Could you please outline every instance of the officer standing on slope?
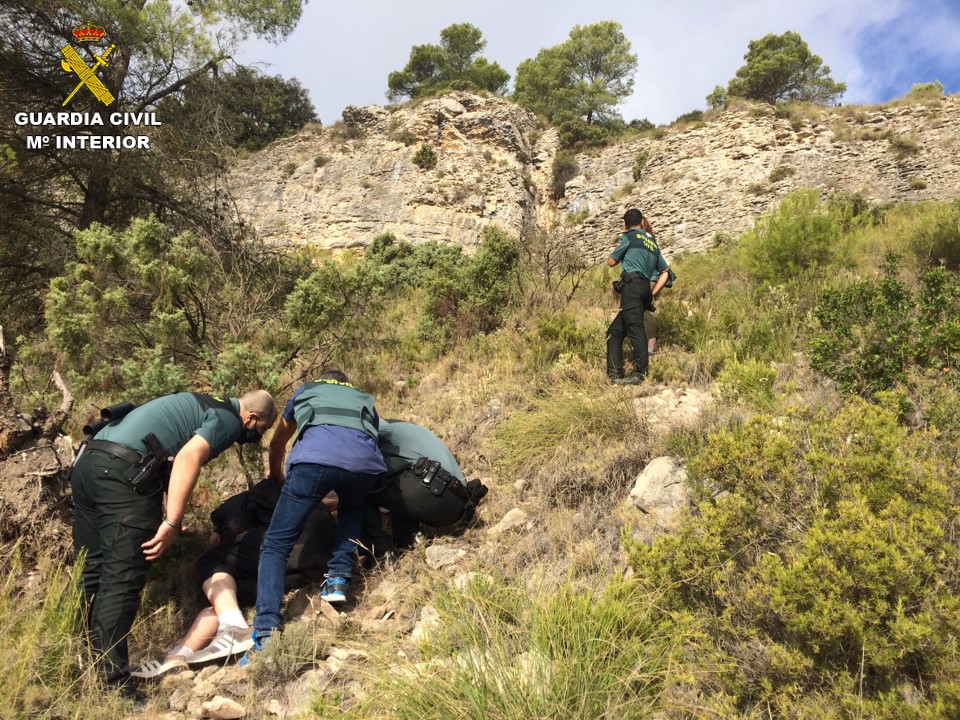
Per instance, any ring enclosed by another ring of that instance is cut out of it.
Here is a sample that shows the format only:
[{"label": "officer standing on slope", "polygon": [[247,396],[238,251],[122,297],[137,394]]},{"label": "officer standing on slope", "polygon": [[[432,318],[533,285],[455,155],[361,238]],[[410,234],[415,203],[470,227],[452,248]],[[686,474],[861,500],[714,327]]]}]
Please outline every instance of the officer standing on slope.
[{"label": "officer standing on slope", "polygon": [[[641,226],[643,216],[639,209],[631,208],[623,216],[625,231],[619,238],[619,244],[609,257],[607,263],[611,268],[621,263],[622,269],[620,280],[614,283],[614,287],[620,294],[621,309],[609,327],[607,333],[607,373],[613,384],[638,384],[645,377],[648,367],[648,356],[647,339],[643,322],[644,310],[654,310],[653,300],[667,283],[669,276],[669,268],[653,236],[643,230]],[[635,372],[631,376],[624,377],[623,342],[625,337],[629,339],[633,348]]]}]

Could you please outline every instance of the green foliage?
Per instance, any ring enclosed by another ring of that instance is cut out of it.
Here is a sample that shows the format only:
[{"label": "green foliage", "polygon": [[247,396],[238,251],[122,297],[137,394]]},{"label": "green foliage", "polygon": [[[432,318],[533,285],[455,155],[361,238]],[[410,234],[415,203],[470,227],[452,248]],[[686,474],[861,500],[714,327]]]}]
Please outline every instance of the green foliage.
[{"label": "green foliage", "polygon": [[403,97],[415,98],[438,94],[448,88],[461,89],[475,88],[496,93],[503,93],[511,76],[498,65],[478,56],[486,45],[480,30],[468,23],[452,24],[441,31],[441,45],[417,45],[411,51],[409,61],[403,70],[389,73],[387,98],[394,102]]},{"label": "green foliage", "polygon": [[674,122],[674,124],[681,123],[691,123],[703,121],[704,114],[702,110],[694,110],[678,116]]},{"label": "green foliage", "polygon": [[635,158],[632,170],[632,176],[635,182],[641,180],[642,173],[647,164],[649,155],[647,151],[640,151]]},{"label": "green foliage", "polygon": [[769,179],[771,183],[775,183],[792,176],[796,171],[792,166],[786,165],[779,165],[770,172]]},{"label": "green foliage", "polygon": [[810,339],[812,366],[840,383],[843,390],[869,396],[905,381],[911,369],[920,372],[955,368],[960,357],[960,278],[942,267],[927,270],[920,278],[920,289],[914,293],[915,282],[903,283],[895,276],[900,258],[889,255],[880,280],[863,280],[844,287],[826,289],[819,298],[814,313],[820,327]]},{"label": "green foliage", "polygon": [[585,361],[599,361],[601,357],[601,347],[596,341],[596,335],[598,328],[580,325],[574,316],[566,311],[548,313],[538,318],[534,329],[529,335],[528,339],[533,354],[534,362],[538,367],[548,366],[568,356],[575,356]]},{"label": "green foliage", "polygon": [[652,122],[645,118],[641,119],[635,119],[630,121],[627,125],[631,130],[642,132],[653,130],[655,126]]},{"label": "green foliage", "polygon": [[454,266],[445,273],[432,273],[424,282],[426,297],[420,323],[421,335],[440,344],[448,344],[458,337],[462,338],[492,331],[500,325],[507,310],[518,300],[519,286],[518,280],[520,251],[518,242],[496,226],[489,226],[483,229],[481,247],[473,257]]},{"label": "green foliage", "polygon": [[378,690],[362,698],[350,717],[388,717],[403,719],[428,719],[511,720],[515,718],[554,718],[647,717],[656,713],[674,650],[652,618],[650,598],[635,594],[619,579],[605,589],[576,586],[569,580],[556,593],[530,592],[519,581],[499,578],[474,580],[462,591],[445,591],[433,600],[440,613],[440,624],[422,641],[420,662],[396,666],[396,657],[376,663],[370,685]]},{"label": "green foliage", "polygon": [[[764,712],[777,707],[776,717],[803,716],[802,706],[819,696],[835,706],[857,686],[862,707],[888,707],[884,717],[910,716],[899,687],[928,688],[932,682],[957,681],[952,642],[960,621],[955,553],[951,529],[958,519],[946,466],[934,462],[937,441],[927,435],[910,436],[897,422],[897,412],[853,400],[836,413],[824,411],[757,418],[741,426],[710,434],[705,447],[690,460],[691,475],[704,491],[697,511],[675,535],[659,537],[650,545],[632,544],[629,558],[642,589],[661,591],[661,607],[666,614],[698,623],[704,634],[693,652],[697,666],[717,668],[709,681],[714,703],[732,704],[723,714]],[[727,494],[716,501],[709,496],[720,489]]]},{"label": "green foliage", "polygon": [[889,145],[892,152],[899,158],[903,159],[918,154],[920,149],[920,145],[917,139],[909,135],[903,135],[895,134],[889,136]]},{"label": "green foliage", "polygon": [[917,83],[913,85],[906,95],[906,99],[923,101],[924,100],[939,99],[943,97],[945,93],[944,85],[938,80],[925,83]]},{"label": "green foliage", "polygon": [[774,398],[773,390],[777,372],[769,365],[750,358],[742,362],[736,361],[726,365],[718,377],[716,386],[719,397],[724,401],[742,403],[760,409],[766,409],[772,406]]},{"label": "green foliage", "polygon": [[[288,286],[277,282],[275,274],[293,266],[254,247],[221,248],[189,233],[177,234],[154,218],[134,221],[126,231],[117,233],[99,224],[77,234],[77,261],[68,264],[65,273],[51,281],[45,305],[48,336],[74,386],[82,392],[123,391],[135,399],[197,386],[208,386],[213,377],[236,380],[237,384],[216,389],[236,391],[252,381],[271,388],[279,348],[262,347],[256,362],[240,360],[251,353],[247,343],[256,343],[266,328],[279,319],[272,316]],[[245,323],[234,322],[238,313],[246,317]]]},{"label": "green foliage", "polygon": [[712,109],[723,110],[727,109],[729,102],[727,91],[724,87],[717,85],[711,93],[706,96],[707,105]]},{"label": "green foliage", "polygon": [[431,144],[423,143],[414,155],[412,160],[414,164],[423,169],[427,170],[435,168],[437,163],[437,155]]},{"label": "green foliage", "polygon": [[843,210],[840,206],[825,207],[820,204],[817,191],[811,190],[798,190],[787,196],[773,214],[758,221],[755,226],[742,237],[741,246],[746,266],[755,279],[761,282],[783,282],[831,264],[841,251],[840,240],[844,230],[841,221]]},{"label": "green foliage", "polygon": [[169,98],[157,111],[165,117],[176,117],[178,122],[198,126],[211,121],[217,124],[223,142],[232,147],[252,151],[259,150],[275,140],[296,132],[311,122],[319,122],[307,90],[295,79],[263,75],[251,68],[238,67],[232,72],[222,73],[214,77],[205,76],[190,84],[181,96]]},{"label": "green foliage", "polygon": [[746,64],[736,71],[736,75],[728,84],[727,95],[765,102],[772,105],[784,100],[808,102],[827,105],[834,104],[846,90],[846,85],[830,79],[830,68],[824,65],[820,57],[812,53],[806,43],[798,33],[789,31],[781,35],[769,34],[759,40],[750,41],[745,56]]},{"label": "green foliage", "polygon": [[637,55],[630,52],[631,46],[618,22],[603,21],[591,25],[575,26],[564,43],[540,51],[535,58],[523,61],[517,68],[514,98],[520,104],[547,117],[550,121],[558,125],[579,119],[588,126],[597,123],[602,125],[618,118],[615,107],[632,93],[634,76],[637,68]]},{"label": "green foliage", "polygon": [[575,155],[569,152],[559,152],[554,157],[552,164],[552,183],[551,187],[553,199],[558,199],[564,197],[566,183],[578,175],[579,171],[579,167]]}]

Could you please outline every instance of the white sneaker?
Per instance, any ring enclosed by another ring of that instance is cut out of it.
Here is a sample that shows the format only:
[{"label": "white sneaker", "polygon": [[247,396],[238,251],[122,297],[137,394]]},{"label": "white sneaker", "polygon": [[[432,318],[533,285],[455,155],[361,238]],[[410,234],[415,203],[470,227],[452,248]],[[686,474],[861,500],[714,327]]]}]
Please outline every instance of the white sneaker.
[{"label": "white sneaker", "polygon": [[157,677],[175,669],[185,669],[188,667],[187,660],[184,656],[176,655],[168,655],[160,660],[151,660],[142,664],[139,669],[130,673],[132,677],[148,679]]},{"label": "white sneaker", "polygon": [[208,646],[194,653],[187,658],[187,662],[191,665],[204,663],[227,658],[236,655],[245,653],[254,643],[252,636],[252,628],[240,628],[233,626],[224,626],[218,630],[217,634]]}]

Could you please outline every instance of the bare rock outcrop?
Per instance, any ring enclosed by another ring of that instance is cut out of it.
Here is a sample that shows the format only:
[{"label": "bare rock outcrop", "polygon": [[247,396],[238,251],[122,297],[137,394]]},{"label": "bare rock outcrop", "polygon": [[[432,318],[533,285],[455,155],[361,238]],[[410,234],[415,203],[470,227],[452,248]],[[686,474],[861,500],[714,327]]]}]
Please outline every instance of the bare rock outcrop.
[{"label": "bare rock outcrop", "polygon": [[[457,243],[470,247],[478,244],[481,228],[492,223],[519,235],[531,204],[531,192],[523,175],[535,151],[533,141],[538,122],[533,115],[502,98],[453,93],[392,111],[376,106],[345,109],[342,122],[330,128],[310,129],[276,143],[238,166],[232,184],[239,211],[266,240],[279,243],[307,243],[327,248],[364,247],[378,234],[388,231],[416,243],[432,240]],[[436,164],[433,168],[416,165],[413,158],[424,143],[434,149]]]},{"label": "bare rock outcrop", "polygon": [[[661,129],[576,157],[579,174],[567,182],[559,202],[551,199],[551,166],[559,145],[556,129],[543,129],[533,115],[503,98],[453,92],[399,107],[347,107],[340,122],[329,128],[312,127],[274,144],[237,165],[231,183],[239,211],[269,242],[306,243],[325,248],[363,248],[380,232],[389,231],[414,243],[435,240],[475,247],[483,227],[493,224],[524,238],[536,231],[553,233],[593,262],[604,259],[619,230],[623,210],[636,205],[649,214],[667,256],[712,248],[719,234],[735,237],[797,187],[861,194],[870,201],[960,198],[960,95],[931,101],[871,107],[814,108],[789,115],[760,104],[709,116],[705,121]],[[437,164],[433,168],[415,165],[414,156],[424,143],[434,150]],[[638,179],[633,176],[638,156],[645,157]]]}]

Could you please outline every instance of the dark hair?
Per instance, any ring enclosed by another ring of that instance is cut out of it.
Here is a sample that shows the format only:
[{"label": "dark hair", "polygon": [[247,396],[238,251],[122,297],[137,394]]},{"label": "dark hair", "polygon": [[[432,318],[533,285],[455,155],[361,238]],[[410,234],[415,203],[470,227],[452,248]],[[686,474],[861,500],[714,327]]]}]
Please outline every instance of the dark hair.
[{"label": "dark hair", "polygon": [[337,382],[349,384],[349,380],[345,373],[338,370],[325,370],[318,376],[318,380],[331,380]]},{"label": "dark hair", "polygon": [[626,227],[634,227],[638,226],[643,218],[643,216],[640,210],[632,207],[631,209],[627,210],[623,217],[624,223]]}]

